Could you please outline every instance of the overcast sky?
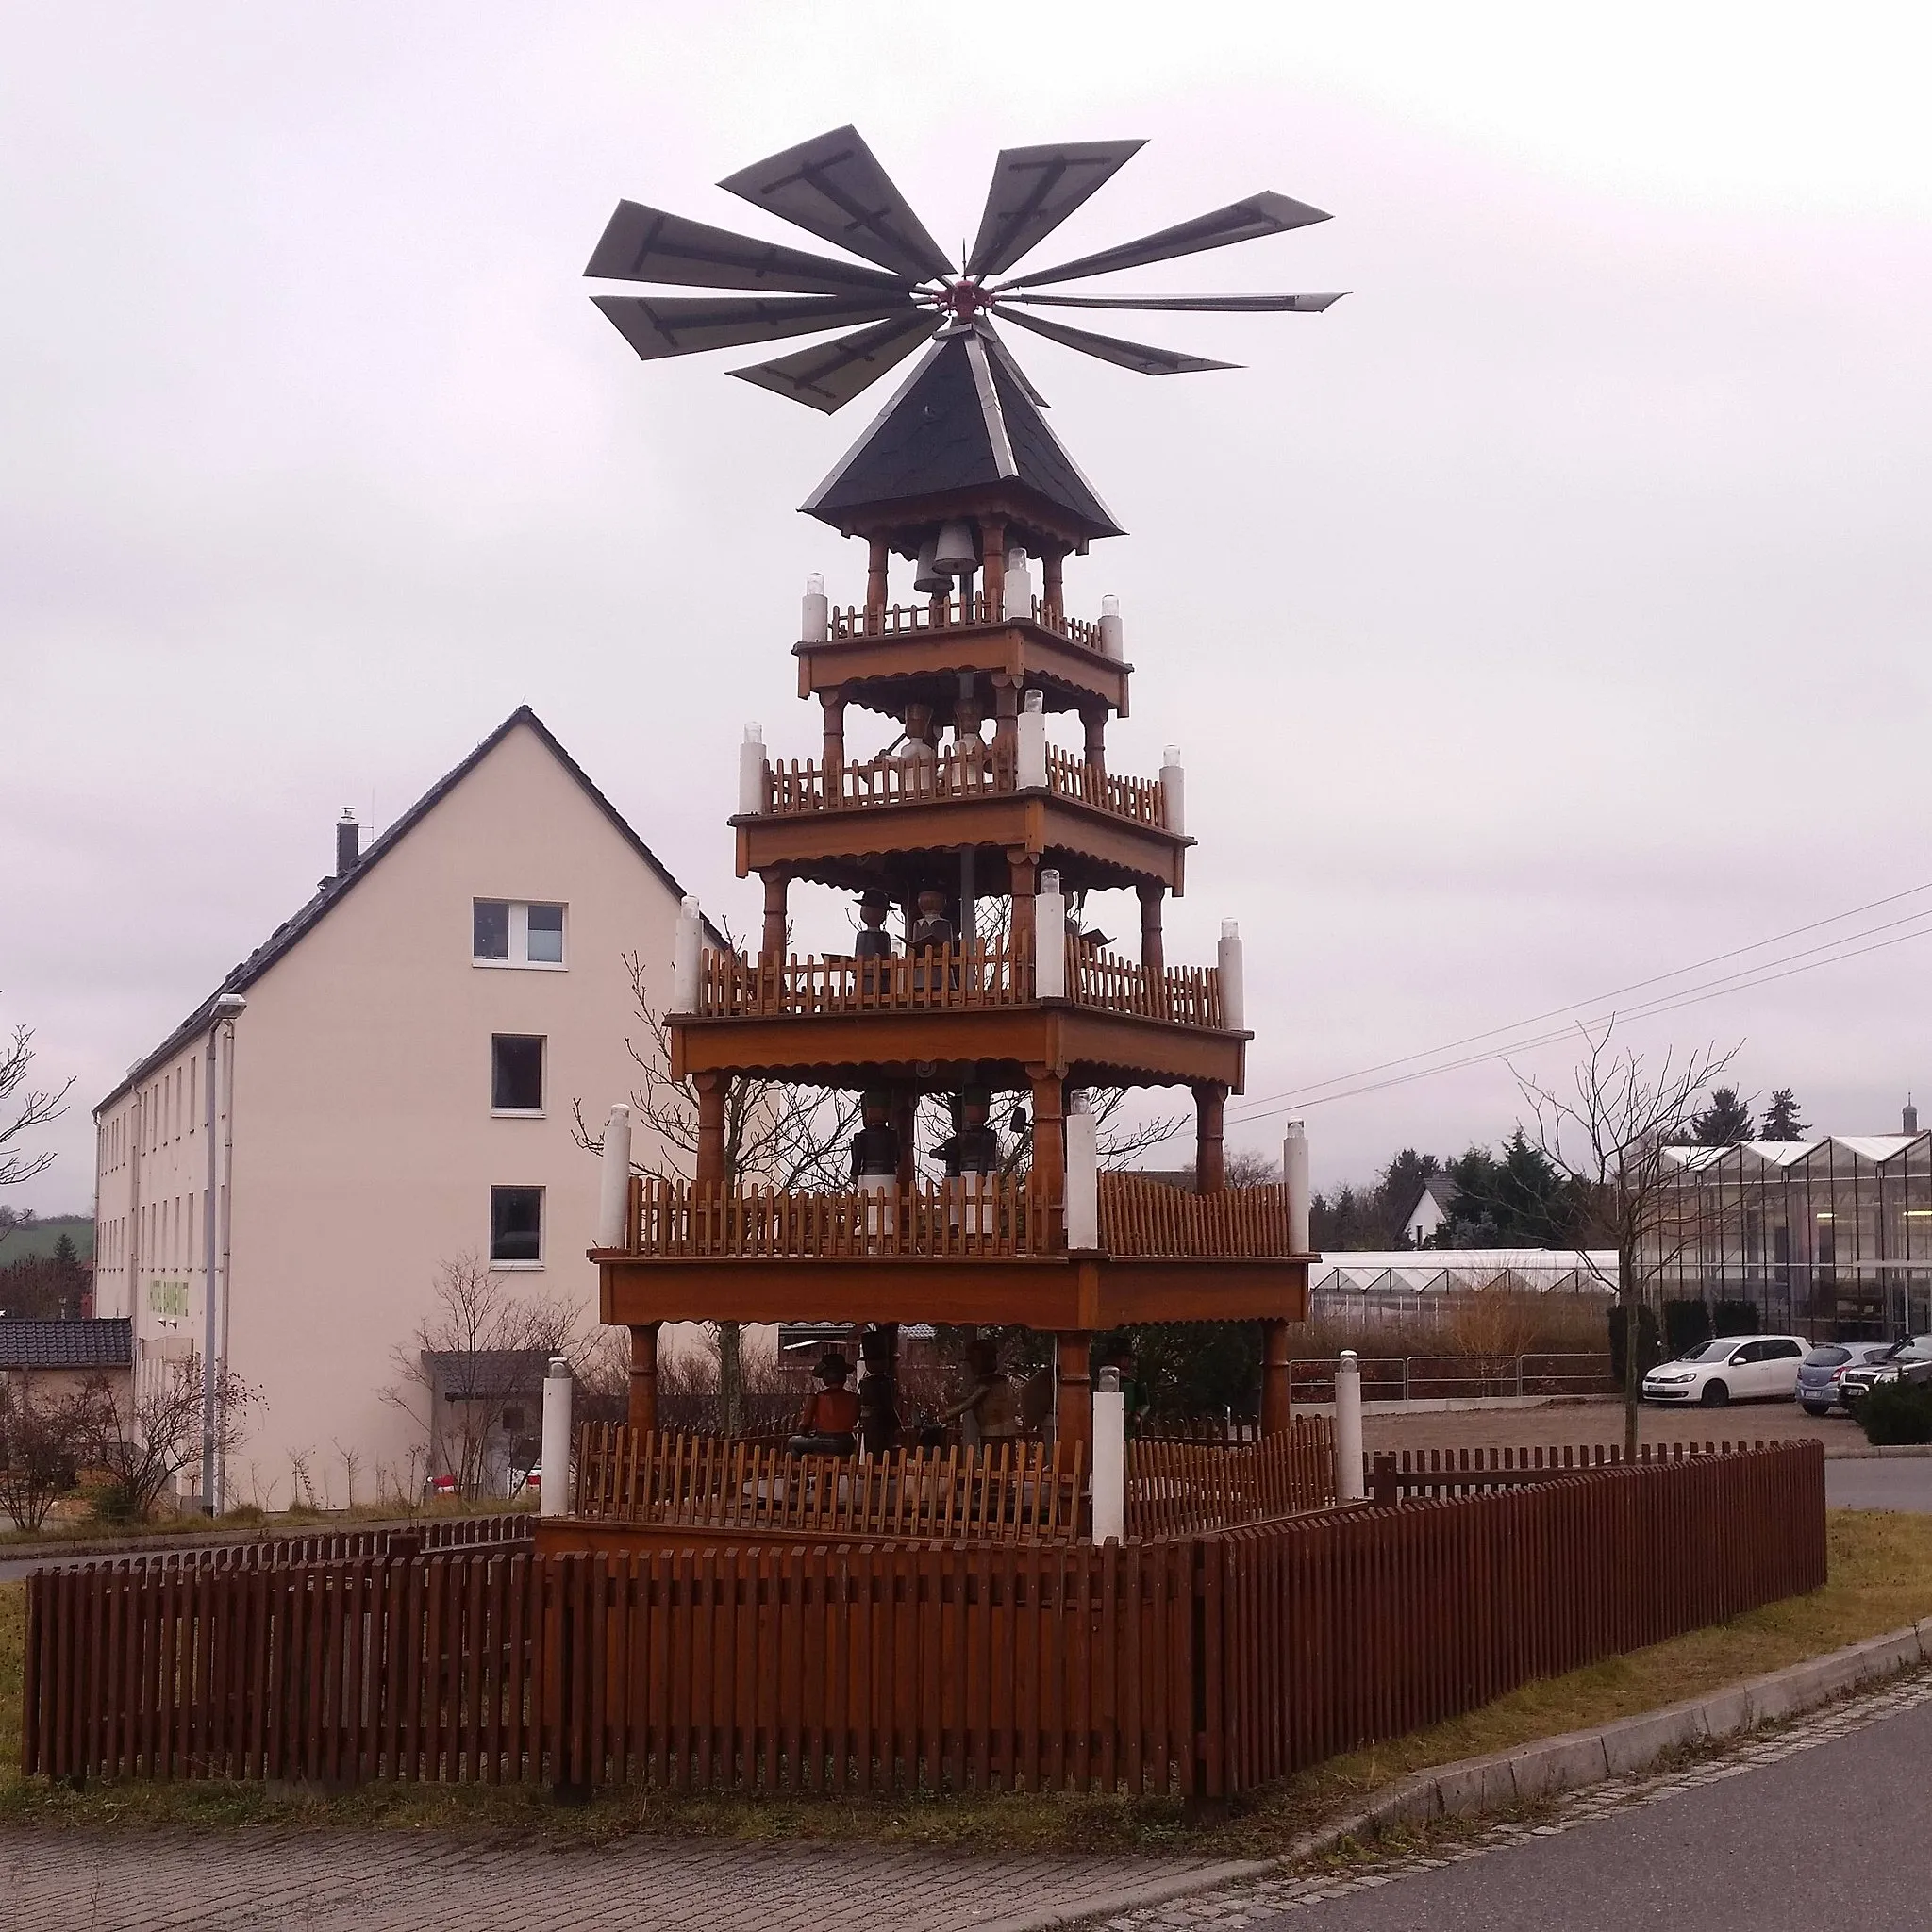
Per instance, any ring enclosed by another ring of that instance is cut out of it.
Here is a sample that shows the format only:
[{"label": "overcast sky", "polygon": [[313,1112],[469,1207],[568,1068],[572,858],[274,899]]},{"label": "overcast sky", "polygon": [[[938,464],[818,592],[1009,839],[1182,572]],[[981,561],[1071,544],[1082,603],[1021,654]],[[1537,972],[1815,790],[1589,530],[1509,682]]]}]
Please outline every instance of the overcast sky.
[{"label": "overcast sky", "polygon": [[[1021,337],[1059,433],[1130,533],[1069,567],[1070,608],[1121,595],[1137,677],[1115,763],[1151,774],[1171,741],[1189,760],[1190,891],[1170,918],[1170,959],[1208,959],[1222,917],[1242,921],[1254,1043],[1242,1144],[1273,1143],[1272,1098],[1570,1005],[1915,887],[1926,891],[1725,966],[1749,966],[1932,907],[1926,821],[1932,140],[1924,13],[1877,7],[1046,6],[1007,18],[907,6],[0,6],[0,1023],[35,1027],[42,1076],[77,1079],[56,1165],[18,1204],[82,1210],[92,1202],[92,1104],[314,888],[341,804],[385,824],[517,705],[528,700],[707,909],[754,924],[757,886],[731,876],[737,741],[748,717],[789,757],[818,749],[788,653],[806,572],[856,600],[863,558],[793,508],[869,422],[882,389],[827,420],[723,375],[743,352],[641,365],[590,304],[580,268],[619,196],[815,246],[709,184],[753,159],[853,120],[941,239],[971,234],[998,146],[1135,135],[1149,144],[1052,244],[1082,253],[1270,187],[1334,212],[1324,225],[1133,277],[1136,288],[1353,291],[1324,317],[1146,318],[1145,338],[1251,365],[1242,372],[1151,381]],[[1932,1101],[1932,943],[1919,940],[1641,1022],[1646,1044],[1741,1041],[1743,1086],[1793,1085],[1816,1124],[1885,1130],[1910,1086]],[[1366,1174],[1403,1143],[1447,1153],[1506,1133],[1520,1106],[1507,1068],[1494,1063],[1306,1107],[1320,1182]],[[1555,1076],[1574,1056],[1558,1041],[1520,1062]]]}]

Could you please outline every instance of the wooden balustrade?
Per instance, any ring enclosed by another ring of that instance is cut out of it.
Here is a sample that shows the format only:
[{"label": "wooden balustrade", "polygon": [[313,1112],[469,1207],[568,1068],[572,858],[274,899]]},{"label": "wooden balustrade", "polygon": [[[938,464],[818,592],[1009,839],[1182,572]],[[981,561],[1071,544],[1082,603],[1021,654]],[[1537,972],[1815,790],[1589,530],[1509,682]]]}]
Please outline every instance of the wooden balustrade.
[{"label": "wooden balustrade", "polygon": [[1134,1257],[1280,1257],[1290,1255],[1287,1189],[1278,1183],[1199,1193],[1124,1172],[1104,1172],[1097,1177],[1100,1244],[1108,1255]]},{"label": "wooden balustrade", "polygon": [[[905,606],[895,604],[874,613],[860,606],[831,608],[828,632],[833,641],[846,641],[884,636],[899,636],[972,625],[984,625],[991,621],[986,594],[977,591],[967,601],[950,597],[926,600]],[[1032,598],[1025,612],[1003,611],[1001,622],[1025,622],[1098,654],[1103,650],[1099,623],[1060,614],[1057,617],[1040,598]]]},{"label": "wooden balustrade", "polygon": [[1011,1258],[1056,1252],[1059,1244],[1058,1218],[1041,1187],[1026,1176],[991,1175],[974,1188],[963,1182],[918,1182],[890,1197],[858,1191],[815,1192],[755,1186],[737,1188],[644,1176],[632,1190],[628,1252],[648,1257],[675,1259],[848,1257],[913,1258]]},{"label": "wooden balustrade", "polygon": [[909,1450],[872,1458],[790,1456],[784,1449],[709,1436],[653,1434],[600,1424],[578,1432],[575,1515],[604,1521],[834,1538],[908,1537],[1013,1543],[1066,1542],[1081,1535],[1082,1448],[1015,1442],[928,1452]]},{"label": "wooden balustrade", "polygon": [[[766,764],[765,813],[772,816],[807,816],[829,810],[885,807],[991,795],[1011,795],[1017,787],[1012,748],[993,742],[976,750],[950,745],[923,759],[896,754],[828,768],[810,760],[775,761]],[[1165,791],[1160,781],[1108,773],[1075,754],[1050,745],[1047,752],[1048,789],[1054,795],[1074,800],[1131,823],[1164,830],[1168,824]]]},{"label": "wooden balustrade", "polygon": [[1333,1425],[1327,1418],[1297,1418],[1289,1432],[1250,1444],[1225,1445],[1138,1438],[1127,1443],[1125,1517],[1128,1537],[1144,1540],[1191,1535],[1283,1518],[1333,1506],[1336,1501]]},{"label": "wooden balustrade", "polygon": [[1172,966],[1152,974],[1139,962],[1086,945],[1071,935],[1067,942],[1067,982],[1070,997],[1078,1005],[1190,1026],[1219,1029],[1223,1023],[1219,969]]}]

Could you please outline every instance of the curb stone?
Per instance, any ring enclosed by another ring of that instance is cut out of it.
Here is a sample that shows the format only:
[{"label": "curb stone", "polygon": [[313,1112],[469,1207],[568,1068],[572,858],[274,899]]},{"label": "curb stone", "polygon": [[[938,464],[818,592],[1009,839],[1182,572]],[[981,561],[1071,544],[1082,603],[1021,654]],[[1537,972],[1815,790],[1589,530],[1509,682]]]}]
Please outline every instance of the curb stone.
[{"label": "curb stone", "polygon": [[1916,1624],[1683,1704],[1641,1714],[1593,1730],[1564,1734],[1507,1752],[1437,1767],[1413,1774],[1370,1805],[1293,1840],[1283,1853],[1265,1860],[1237,1860],[1127,1888],[1099,1905],[1006,1919],[974,1928],[974,1932],[1041,1932],[1216,1889],[1240,1879],[1289,1870],[1348,1840],[1372,1837],[1393,1825],[1418,1824],[1507,1808],[1648,1769],[1673,1751],[1702,1741],[1725,1738],[1812,1710],[1869,1683],[1932,1662],[1932,1616]]}]

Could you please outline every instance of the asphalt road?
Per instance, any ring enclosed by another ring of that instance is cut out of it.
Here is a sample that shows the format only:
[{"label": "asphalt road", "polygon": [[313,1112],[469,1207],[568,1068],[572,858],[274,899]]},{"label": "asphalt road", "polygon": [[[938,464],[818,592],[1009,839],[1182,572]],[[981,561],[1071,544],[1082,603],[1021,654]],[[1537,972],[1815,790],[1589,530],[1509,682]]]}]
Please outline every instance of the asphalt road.
[{"label": "asphalt road", "polygon": [[1915,1457],[1893,1458],[1828,1458],[1824,1466],[1828,1507],[1932,1513],[1932,1457]]},{"label": "asphalt road", "polygon": [[1862,1932],[1922,1932],[1932,1920],[1932,1833],[1928,1833],[1927,1767],[1932,1765],[1932,1705],[1923,1705],[1781,1760],[1549,1837],[1531,1838],[1476,1857],[1393,1879],[1386,1885],[1247,1922],[1251,1932],[1631,1932],[1653,1927],[1677,1932],[1817,1932],[1821,1926],[1851,1923]]}]

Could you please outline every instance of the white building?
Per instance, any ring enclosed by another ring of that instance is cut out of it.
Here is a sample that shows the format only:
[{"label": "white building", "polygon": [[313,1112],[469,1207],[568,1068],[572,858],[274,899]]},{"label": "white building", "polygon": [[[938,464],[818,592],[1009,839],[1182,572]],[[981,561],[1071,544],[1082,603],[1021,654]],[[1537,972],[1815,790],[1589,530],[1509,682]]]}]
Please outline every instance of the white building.
[{"label": "white building", "polygon": [[[97,1314],[131,1317],[137,1375],[200,1346],[208,1312],[208,1070],[215,1046],[216,1356],[261,1393],[247,1441],[228,1464],[225,1502],[286,1506],[305,1471],[317,1500],[344,1504],[351,1457],[359,1497],[422,1476],[429,1429],[421,1391],[410,1412],[388,1399],[445,1265],[471,1257],[517,1289],[596,1315],[592,1244],[599,1162],[573,1142],[572,1101],[581,1099],[592,1127],[634,1081],[625,1041],[639,1035],[625,955],[638,955],[649,984],[668,990],[680,887],[528,708],[520,709],[361,854],[353,822],[339,826],[338,871],[97,1107]],[[244,1004],[225,1022],[216,1004],[225,994]]]},{"label": "white building", "polygon": [[1447,1219],[1458,1191],[1456,1183],[1448,1175],[1438,1174],[1424,1177],[1418,1190],[1414,1203],[1404,1223],[1403,1235],[1406,1243],[1412,1247],[1422,1247],[1429,1241]]}]

